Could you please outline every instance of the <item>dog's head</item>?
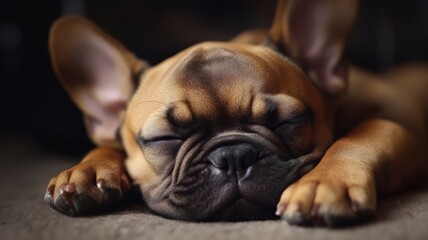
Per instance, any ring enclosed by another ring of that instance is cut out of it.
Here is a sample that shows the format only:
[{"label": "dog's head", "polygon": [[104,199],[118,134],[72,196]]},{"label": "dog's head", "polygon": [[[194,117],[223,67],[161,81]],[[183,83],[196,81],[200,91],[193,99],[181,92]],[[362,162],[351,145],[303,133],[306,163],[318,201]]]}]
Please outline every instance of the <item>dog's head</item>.
[{"label": "dog's head", "polygon": [[331,117],[328,113],[329,103],[344,92],[346,85],[346,73],[342,59],[344,43],[354,17],[356,5],[353,1],[308,0],[294,1],[280,1],[273,25],[263,45],[252,45],[236,42],[208,42],[192,46],[152,68],[138,59],[117,42],[88,21],[79,17],[66,17],[57,21],[52,28],[50,39],[51,57],[56,73],[75,103],[81,108],[89,135],[96,144],[105,146],[124,147],[128,155],[127,168],[134,181],[141,186],[143,196],[149,207],[160,214],[168,217],[191,220],[212,219],[233,219],[265,218],[273,216],[275,206],[283,190],[291,183],[312,169],[319,161],[333,140]]}]

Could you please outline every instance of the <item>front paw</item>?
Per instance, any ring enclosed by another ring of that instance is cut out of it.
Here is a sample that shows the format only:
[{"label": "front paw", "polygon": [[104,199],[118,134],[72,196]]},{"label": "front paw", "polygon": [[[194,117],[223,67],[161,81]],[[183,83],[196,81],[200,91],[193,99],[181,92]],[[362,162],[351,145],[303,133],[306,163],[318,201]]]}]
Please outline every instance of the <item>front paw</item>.
[{"label": "front paw", "polygon": [[283,193],[277,209],[277,215],[292,225],[325,225],[329,227],[342,227],[352,225],[369,220],[374,217],[376,202],[376,195],[373,181],[369,180],[361,184],[361,182],[357,184],[339,177],[326,177],[321,175],[320,177],[304,177],[297,182],[289,186]]},{"label": "front paw", "polygon": [[109,208],[123,198],[130,188],[129,180],[125,172],[119,167],[87,162],[81,163],[61,173],[56,177],[52,178],[49,182],[45,196],[45,201],[53,208],[68,215],[79,215],[92,213]]}]

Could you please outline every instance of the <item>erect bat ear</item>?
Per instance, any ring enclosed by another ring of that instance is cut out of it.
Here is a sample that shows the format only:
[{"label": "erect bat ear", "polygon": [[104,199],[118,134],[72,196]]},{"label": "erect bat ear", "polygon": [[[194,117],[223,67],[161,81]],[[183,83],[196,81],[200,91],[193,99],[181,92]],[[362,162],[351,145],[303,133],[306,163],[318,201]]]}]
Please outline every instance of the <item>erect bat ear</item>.
[{"label": "erect bat ear", "polygon": [[343,54],[347,37],[352,27],[356,15],[358,2],[357,0],[281,0],[278,4],[273,25],[270,30],[270,37],[278,48],[300,65],[315,81],[324,92],[329,95],[338,95],[346,90],[347,75],[346,67],[343,60]]},{"label": "erect bat ear", "polygon": [[55,73],[74,102],[82,111],[86,128],[89,136],[95,144],[105,146],[122,147],[117,134],[122,122],[127,104],[135,90],[137,82],[135,80],[147,67],[144,61],[139,60],[119,43],[101,30],[91,22],[82,17],[74,16],[66,16],[59,19],[52,25],[49,38],[49,47],[51,59]]}]

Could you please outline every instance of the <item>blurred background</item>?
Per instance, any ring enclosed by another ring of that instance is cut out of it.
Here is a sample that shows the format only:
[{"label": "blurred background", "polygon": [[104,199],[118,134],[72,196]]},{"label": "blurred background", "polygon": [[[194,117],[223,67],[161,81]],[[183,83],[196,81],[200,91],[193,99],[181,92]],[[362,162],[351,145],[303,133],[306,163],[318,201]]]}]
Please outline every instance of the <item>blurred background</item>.
[{"label": "blurred background", "polygon": [[[81,156],[93,146],[87,139],[79,111],[71,102],[53,75],[48,54],[47,39],[49,28],[53,21],[61,15],[76,14],[88,17],[111,35],[118,39],[139,57],[155,64],[183,49],[198,42],[206,40],[227,40],[243,30],[258,27],[268,28],[272,21],[276,0],[182,0],[170,1],[148,0],[60,0],[42,1],[0,0],[0,136],[3,141],[10,139],[30,139],[38,144],[43,150],[57,153]],[[428,0],[422,0],[362,0],[356,25],[347,50],[347,55],[354,63],[374,71],[382,70],[391,66],[412,60],[428,60]]]}]

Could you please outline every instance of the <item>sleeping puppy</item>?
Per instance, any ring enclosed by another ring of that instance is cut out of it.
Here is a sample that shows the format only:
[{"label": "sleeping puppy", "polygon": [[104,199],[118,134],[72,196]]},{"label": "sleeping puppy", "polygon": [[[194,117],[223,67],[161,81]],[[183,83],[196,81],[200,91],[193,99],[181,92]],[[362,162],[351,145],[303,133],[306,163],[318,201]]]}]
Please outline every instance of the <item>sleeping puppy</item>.
[{"label": "sleeping puppy", "polygon": [[97,212],[111,208],[129,192],[132,184],[138,186],[148,207],[156,213],[169,218],[195,221],[269,219],[277,215],[291,224],[341,226],[371,219],[375,211],[377,195],[401,190],[420,179],[426,165],[428,109],[428,68],[422,65],[402,67],[379,77],[346,64],[343,57],[345,42],[355,18],[358,3],[353,0],[285,0],[279,2],[273,25],[268,33],[246,32],[229,42],[205,42],[191,47],[152,67],[137,58],[116,41],[86,19],[74,16],[62,17],[51,28],[49,44],[53,67],[58,78],[76,105],[81,109],[89,137],[97,146],[77,165],[60,173],[49,182],[45,199],[51,207],[66,214],[75,215]]}]

